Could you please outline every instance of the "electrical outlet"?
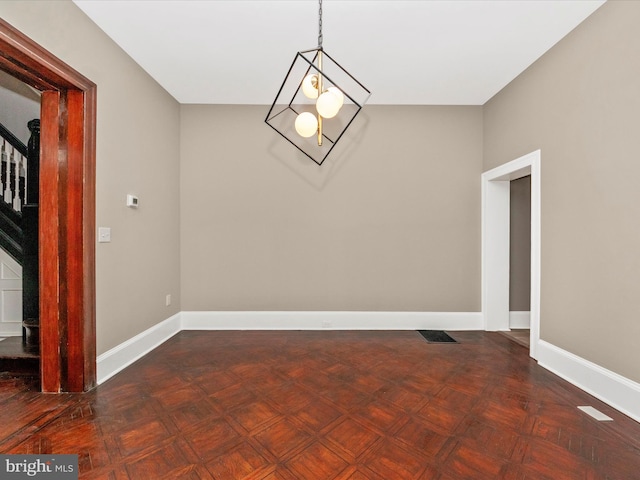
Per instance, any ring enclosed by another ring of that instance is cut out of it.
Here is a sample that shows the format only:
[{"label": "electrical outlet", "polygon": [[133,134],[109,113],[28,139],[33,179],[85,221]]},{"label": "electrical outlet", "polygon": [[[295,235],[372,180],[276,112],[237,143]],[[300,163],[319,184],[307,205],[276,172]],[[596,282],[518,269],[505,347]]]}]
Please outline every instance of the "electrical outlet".
[{"label": "electrical outlet", "polygon": [[171,304],[171,294],[167,294],[166,297],[166,306],[170,306]]}]

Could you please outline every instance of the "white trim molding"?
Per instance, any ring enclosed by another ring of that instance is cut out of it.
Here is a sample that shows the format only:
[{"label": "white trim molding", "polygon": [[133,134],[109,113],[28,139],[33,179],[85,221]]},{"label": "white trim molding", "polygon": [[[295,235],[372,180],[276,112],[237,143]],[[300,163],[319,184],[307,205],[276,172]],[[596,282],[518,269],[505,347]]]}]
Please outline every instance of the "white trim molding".
[{"label": "white trim molding", "polygon": [[530,311],[509,311],[509,329],[530,329]]},{"label": "white trim molding", "polygon": [[97,366],[97,383],[101,384],[139,359],[176,334],[181,331],[181,314],[179,313],[146,330],[100,355],[96,358]]},{"label": "white trim molding", "polygon": [[540,339],[538,346],[538,364],[543,367],[614,408],[637,421],[640,422],[640,384],[545,341]]},{"label": "white trim molding", "polygon": [[385,312],[325,311],[190,311],[182,312],[182,329],[187,330],[349,330],[422,330],[426,329],[449,330],[483,330],[483,320],[481,312]]}]

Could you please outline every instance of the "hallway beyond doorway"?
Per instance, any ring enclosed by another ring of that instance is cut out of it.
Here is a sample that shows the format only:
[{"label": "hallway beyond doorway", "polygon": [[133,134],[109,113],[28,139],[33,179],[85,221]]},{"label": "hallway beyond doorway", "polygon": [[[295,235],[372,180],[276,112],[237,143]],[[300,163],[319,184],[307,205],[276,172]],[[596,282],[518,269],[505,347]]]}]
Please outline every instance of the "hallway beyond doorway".
[{"label": "hallway beyond doorway", "polygon": [[525,347],[529,348],[530,344],[530,329],[512,329],[508,331],[499,332],[511,340]]}]

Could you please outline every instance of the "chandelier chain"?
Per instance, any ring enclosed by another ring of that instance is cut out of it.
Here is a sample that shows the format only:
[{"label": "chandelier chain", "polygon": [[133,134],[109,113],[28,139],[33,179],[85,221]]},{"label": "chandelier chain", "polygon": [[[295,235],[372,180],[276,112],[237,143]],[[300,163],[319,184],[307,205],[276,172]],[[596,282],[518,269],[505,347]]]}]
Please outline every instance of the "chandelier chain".
[{"label": "chandelier chain", "polygon": [[322,0],[319,0],[319,26],[318,45],[318,49],[322,48],[323,37],[322,30]]}]

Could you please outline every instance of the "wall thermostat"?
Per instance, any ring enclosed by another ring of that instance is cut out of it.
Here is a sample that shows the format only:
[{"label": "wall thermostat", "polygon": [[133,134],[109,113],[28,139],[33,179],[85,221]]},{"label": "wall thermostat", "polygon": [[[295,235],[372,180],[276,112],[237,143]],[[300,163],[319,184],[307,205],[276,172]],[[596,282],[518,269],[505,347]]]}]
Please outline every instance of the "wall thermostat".
[{"label": "wall thermostat", "polygon": [[138,206],[138,197],[128,194],[126,203],[127,207],[133,208],[137,208]]}]

